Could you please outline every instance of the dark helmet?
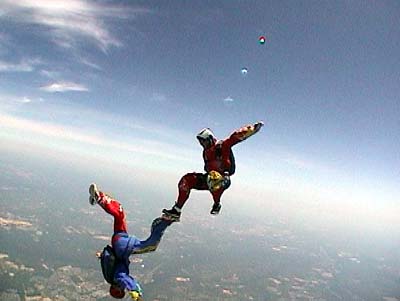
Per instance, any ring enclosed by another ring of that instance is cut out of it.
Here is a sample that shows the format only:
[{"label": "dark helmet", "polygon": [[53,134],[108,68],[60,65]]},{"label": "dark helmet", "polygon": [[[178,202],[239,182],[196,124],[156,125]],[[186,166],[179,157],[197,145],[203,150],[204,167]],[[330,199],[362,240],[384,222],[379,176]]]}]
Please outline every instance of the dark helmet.
[{"label": "dark helmet", "polygon": [[117,285],[111,285],[110,288],[109,292],[111,296],[117,299],[121,299],[124,298],[125,294],[125,293],[124,289],[123,289]]},{"label": "dark helmet", "polygon": [[200,143],[203,147],[209,147],[214,144],[217,140],[215,137],[215,136],[211,130],[212,129],[206,128],[205,128],[199,132],[196,136]]}]

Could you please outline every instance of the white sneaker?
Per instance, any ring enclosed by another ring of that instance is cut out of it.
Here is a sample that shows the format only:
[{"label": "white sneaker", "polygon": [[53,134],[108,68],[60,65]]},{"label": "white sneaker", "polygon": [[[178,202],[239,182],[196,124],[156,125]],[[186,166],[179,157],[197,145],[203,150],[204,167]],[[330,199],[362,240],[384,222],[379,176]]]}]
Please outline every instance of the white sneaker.
[{"label": "white sneaker", "polygon": [[90,193],[89,202],[92,205],[96,205],[98,203],[100,194],[99,193],[98,188],[97,190],[97,185],[94,183],[92,183],[89,188],[89,195]]}]

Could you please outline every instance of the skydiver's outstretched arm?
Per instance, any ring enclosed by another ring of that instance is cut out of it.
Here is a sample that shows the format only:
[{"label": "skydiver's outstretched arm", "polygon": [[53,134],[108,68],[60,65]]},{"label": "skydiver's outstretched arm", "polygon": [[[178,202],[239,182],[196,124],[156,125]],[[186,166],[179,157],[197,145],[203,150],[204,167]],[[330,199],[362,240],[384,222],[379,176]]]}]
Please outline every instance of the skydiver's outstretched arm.
[{"label": "skydiver's outstretched arm", "polygon": [[157,217],[159,218],[154,219],[151,226],[151,231],[150,235],[146,240],[140,241],[139,242],[135,247],[132,253],[133,254],[140,254],[145,253],[152,252],[156,250],[167,227],[171,225],[173,221],[165,219],[161,217]]},{"label": "skydiver's outstretched arm", "polygon": [[224,144],[225,144],[231,147],[232,146],[236,144],[245,140],[259,131],[264,124],[262,121],[260,121],[253,124],[247,125],[240,128],[233,132],[230,136],[230,137],[224,140]]}]

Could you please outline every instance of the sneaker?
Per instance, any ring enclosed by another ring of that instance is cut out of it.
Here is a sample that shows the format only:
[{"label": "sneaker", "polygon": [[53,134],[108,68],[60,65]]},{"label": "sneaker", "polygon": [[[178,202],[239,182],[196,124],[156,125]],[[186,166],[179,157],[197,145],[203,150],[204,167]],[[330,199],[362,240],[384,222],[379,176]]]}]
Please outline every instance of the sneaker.
[{"label": "sneaker", "polygon": [[214,204],[210,212],[210,214],[215,215],[219,214],[221,208],[221,204],[219,203],[214,203]]},{"label": "sneaker", "polygon": [[177,210],[178,209],[174,206],[173,208],[168,210],[169,209],[163,209],[162,211],[163,215],[162,217],[170,220],[173,221],[179,222],[180,220],[181,213],[179,209]]},{"label": "sneaker", "polygon": [[92,183],[89,188],[89,195],[90,193],[89,202],[92,205],[96,205],[98,203],[100,194],[99,193],[98,188],[97,190],[97,185],[94,183]]},{"label": "sneaker", "polygon": [[180,221],[179,218],[173,217],[169,215],[163,213],[160,218],[166,222],[167,222],[168,225],[170,225],[175,222],[179,222]]}]

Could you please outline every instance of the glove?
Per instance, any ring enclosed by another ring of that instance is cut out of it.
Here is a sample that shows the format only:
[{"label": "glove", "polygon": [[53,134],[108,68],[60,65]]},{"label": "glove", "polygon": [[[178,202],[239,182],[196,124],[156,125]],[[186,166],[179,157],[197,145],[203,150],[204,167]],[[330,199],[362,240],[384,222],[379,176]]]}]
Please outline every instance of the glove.
[{"label": "glove", "polygon": [[224,174],[223,179],[221,185],[222,188],[225,189],[229,188],[229,187],[231,183],[229,172],[225,171]]},{"label": "glove", "polygon": [[264,124],[262,121],[260,121],[250,125],[245,126],[235,132],[237,135],[238,133],[238,139],[241,141],[245,140],[259,131]]},{"label": "glove", "polygon": [[264,126],[264,123],[261,121],[257,122],[254,124],[254,131],[257,132],[261,129],[262,126]]},{"label": "glove", "polygon": [[141,287],[138,282],[137,284],[136,282],[136,289],[128,292],[129,295],[133,301],[139,301],[143,300],[142,298],[143,292]]},{"label": "glove", "polygon": [[128,293],[132,300],[135,301],[140,301],[142,300],[142,296],[141,293],[135,290],[133,291],[129,291]]}]

